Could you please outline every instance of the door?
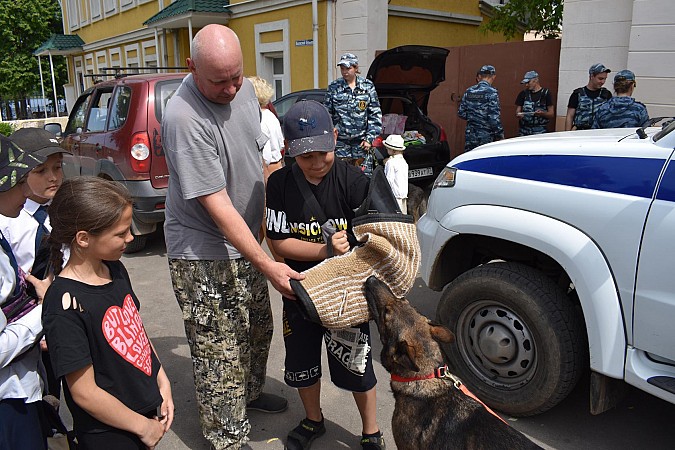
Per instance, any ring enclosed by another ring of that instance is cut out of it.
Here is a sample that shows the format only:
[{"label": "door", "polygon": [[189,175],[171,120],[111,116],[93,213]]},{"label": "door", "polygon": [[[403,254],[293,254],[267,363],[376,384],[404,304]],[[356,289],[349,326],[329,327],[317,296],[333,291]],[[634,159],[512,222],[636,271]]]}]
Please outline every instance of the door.
[{"label": "door", "polygon": [[675,228],[675,162],[671,159],[659,187],[648,217],[640,253],[636,287],[634,323],[634,346],[653,355],[675,361],[675,327],[672,322],[675,317],[675,277],[672,272],[675,267],[675,240],[672,235]]},{"label": "door", "polygon": [[110,99],[112,96],[113,86],[103,86],[94,90],[91,96],[83,130],[80,136],[79,149],[80,174],[85,175],[90,175],[95,176],[99,175],[98,170],[98,161],[106,156],[104,152]]}]

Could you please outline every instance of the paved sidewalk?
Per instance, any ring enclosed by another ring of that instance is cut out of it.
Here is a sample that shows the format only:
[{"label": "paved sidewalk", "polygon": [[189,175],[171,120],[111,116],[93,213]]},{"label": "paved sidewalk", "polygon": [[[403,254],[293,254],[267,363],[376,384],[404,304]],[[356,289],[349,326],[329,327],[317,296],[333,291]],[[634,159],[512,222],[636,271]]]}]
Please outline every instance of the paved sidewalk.
[{"label": "paved sidewalk", "polygon": [[[137,254],[123,256],[123,262],[129,271],[134,289],[141,301],[142,307],[141,313],[145,326],[172,383],[176,412],[174,424],[157,448],[161,450],[185,449],[208,450],[210,445],[202,436],[199,424],[193,381],[192,366],[180,311],[172,290],[163,242],[163,235],[159,234],[149,242],[148,249]],[[296,391],[288,387],[283,380],[284,357],[285,353],[281,332],[281,297],[270,285],[270,292],[275,324],[275,330],[268,365],[268,374],[265,391],[281,395],[289,400],[289,410],[279,414],[268,414],[252,411],[250,417],[252,428],[250,446],[255,449],[283,449],[283,443],[287,434],[305,415]],[[314,443],[313,448],[326,450],[352,448],[358,449],[361,429],[360,416],[350,393],[337,389],[330,382],[324,355],[324,375],[322,389],[322,405],[328,433]],[[394,448],[391,433],[391,419],[394,403],[389,387],[388,375],[379,362],[380,342],[375,328],[373,336],[375,370],[378,378],[378,419],[386,440]]]}]

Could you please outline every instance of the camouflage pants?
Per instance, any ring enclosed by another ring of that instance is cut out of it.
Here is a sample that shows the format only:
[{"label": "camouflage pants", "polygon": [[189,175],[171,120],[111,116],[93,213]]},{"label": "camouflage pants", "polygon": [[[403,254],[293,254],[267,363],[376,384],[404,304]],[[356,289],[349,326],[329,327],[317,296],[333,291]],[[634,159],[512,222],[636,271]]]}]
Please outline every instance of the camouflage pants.
[{"label": "camouflage pants", "polygon": [[266,279],[248,261],[241,259],[226,261],[191,261],[170,259],[169,263],[174,292],[182,311],[185,329],[192,357],[196,392],[203,434],[217,450],[226,449],[238,449],[247,442],[250,425],[246,412],[247,403],[258,398],[265,382],[267,361],[273,330],[273,321]]}]

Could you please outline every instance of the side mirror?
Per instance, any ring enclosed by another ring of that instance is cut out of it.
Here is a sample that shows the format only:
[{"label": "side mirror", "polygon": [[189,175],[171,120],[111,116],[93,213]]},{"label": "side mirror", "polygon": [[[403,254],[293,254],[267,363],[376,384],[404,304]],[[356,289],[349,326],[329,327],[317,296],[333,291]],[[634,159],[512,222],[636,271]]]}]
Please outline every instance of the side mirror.
[{"label": "side mirror", "polygon": [[43,126],[43,129],[47,131],[57,137],[60,137],[62,133],[62,128],[60,124],[58,123],[48,123]]}]

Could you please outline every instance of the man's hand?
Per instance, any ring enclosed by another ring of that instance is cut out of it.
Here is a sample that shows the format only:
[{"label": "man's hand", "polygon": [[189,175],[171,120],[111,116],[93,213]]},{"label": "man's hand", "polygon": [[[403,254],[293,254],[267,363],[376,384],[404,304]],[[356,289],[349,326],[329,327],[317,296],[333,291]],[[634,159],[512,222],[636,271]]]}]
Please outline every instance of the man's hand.
[{"label": "man's hand", "polygon": [[291,299],[296,299],[295,295],[290,285],[290,279],[301,280],[305,279],[305,275],[295,271],[283,263],[272,261],[268,267],[270,267],[264,273],[267,279],[272,283],[273,287],[285,297]]},{"label": "man's hand", "polygon": [[371,145],[368,141],[365,140],[361,142],[360,147],[366,150],[370,149]]}]

